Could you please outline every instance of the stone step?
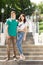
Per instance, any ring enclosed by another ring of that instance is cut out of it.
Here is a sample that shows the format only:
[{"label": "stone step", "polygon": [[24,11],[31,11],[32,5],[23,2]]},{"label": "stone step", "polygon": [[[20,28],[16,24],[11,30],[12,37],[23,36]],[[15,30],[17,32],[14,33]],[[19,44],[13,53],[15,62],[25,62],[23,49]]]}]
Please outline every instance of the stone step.
[{"label": "stone step", "polygon": [[[28,52],[43,52],[43,48],[30,48],[32,49],[28,48],[22,48],[25,53],[25,51]],[[0,52],[2,51],[3,53],[3,51],[6,52],[7,51],[7,47],[6,49],[4,48],[2,49],[1,47]],[[13,47],[12,49],[9,50],[12,51],[13,51]],[[17,47],[16,50],[17,51],[18,51]]]},{"label": "stone step", "polygon": [[[38,50],[38,52],[41,51],[43,52],[43,46],[38,47],[40,46],[37,47],[37,46],[34,47],[30,46],[31,47],[27,46],[26,48],[26,44],[23,48],[23,51],[28,51],[26,52],[33,51],[37,52]],[[0,51],[7,51],[7,47],[5,46],[1,46],[0,49]],[[10,49],[11,50],[13,50],[12,46]],[[18,50],[18,48],[15,49]]]},{"label": "stone step", "polygon": [[9,60],[11,61],[6,61],[2,60],[4,61],[0,60],[0,65],[43,65],[43,59],[42,61],[40,60],[29,60],[19,61]]},{"label": "stone step", "polygon": [[[23,48],[22,46],[23,51],[42,51],[43,53],[43,48]],[[7,48],[1,48],[0,51],[7,51]],[[14,48],[10,48],[11,52],[13,49]],[[18,50],[18,48],[15,49]]]},{"label": "stone step", "polygon": [[[43,60],[43,55],[28,55],[26,56],[25,54],[26,59],[24,60]],[[3,56],[0,56],[0,60],[5,60],[7,57],[7,55]],[[13,56],[10,56],[11,59],[13,59]],[[17,56],[18,58],[19,61],[19,56]]]},{"label": "stone step", "polygon": [[[26,55],[43,55],[43,52],[23,52],[25,56]],[[7,55],[7,52],[0,52],[0,56],[3,55],[3,56]],[[10,55],[13,55],[13,52],[10,52]],[[18,52],[15,54],[19,55],[19,52]]]},{"label": "stone step", "polygon": [[[22,46],[23,51],[42,51],[43,53],[43,47],[40,48],[36,47],[37,48],[33,47],[35,48],[31,47],[33,48],[27,46],[27,49],[25,45],[25,47]],[[0,51],[7,51],[7,47],[0,47]],[[13,49],[11,46],[10,50],[12,51]],[[17,50],[18,50],[17,46],[16,49]]]},{"label": "stone step", "polygon": [[[41,53],[39,52],[43,53],[43,48],[38,48],[40,49],[36,48],[30,48],[32,49],[27,48],[23,48],[23,52],[26,53],[31,53],[29,52],[36,53],[34,52],[39,53]],[[5,49],[0,49],[0,53],[3,52],[1,53],[5,52],[3,53],[7,52],[7,49],[3,48]],[[10,53],[12,51],[13,53],[13,49],[10,49]],[[16,49],[16,50],[18,54],[18,49]]]},{"label": "stone step", "polygon": [[0,60],[0,65],[16,65],[20,64],[16,61],[12,60],[8,61],[6,61],[2,60],[4,61]]},{"label": "stone step", "polygon": [[[38,47],[38,45],[30,44],[25,44],[21,46],[24,48],[36,48],[41,49],[42,48],[43,50],[43,45],[39,45]],[[3,45],[5,46],[0,46],[0,48],[7,48],[7,46]],[[12,48],[12,46],[9,47]]]},{"label": "stone step", "polygon": [[21,62],[20,60],[19,65],[43,65],[43,61],[34,61],[36,60],[31,61],[27,60],[29,61],[23,61]]}]

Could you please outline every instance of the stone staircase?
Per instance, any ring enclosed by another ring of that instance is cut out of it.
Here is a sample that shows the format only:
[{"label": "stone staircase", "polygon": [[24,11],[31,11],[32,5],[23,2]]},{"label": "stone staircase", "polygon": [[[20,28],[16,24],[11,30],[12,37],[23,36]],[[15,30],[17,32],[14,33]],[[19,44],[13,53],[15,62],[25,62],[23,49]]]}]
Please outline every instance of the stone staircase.
[{"label": "stone staircase", "polygon": [[[24,45],[23,46],[23,52],[26,57],[26,60],[43,60],[43,46],[36,46],[32,44],[28,44],[28,46]],[[1,46],[0,49],[0,60],[4,60],[7,56],[7,50],[6,46]],[[13,53],[12,46],[10,49],[10,54],[12,58]],[[19,58],[19,52],[17,50],[17,55]],[[26,50],[26,48],[27,48],[27,49]]]},{"label": "stone staircase", "polygon": [[[26,42],[23,42],[22,46],[23,48],[23,52],[26,58],[24,61],[21,61],[17,60],[19,61],[14,61],[12,57],[13,55],[13,49],[11,45],[10,49],[10,53],[11,59],[10,61],[5,61],[7,62],[4,61],[6,57],[7,59],[7,50],[6,46],[8,45],[0,46],[0,65],[4,65],[2,64],[7,65],[16,65],[14,64],[19,65],[43,65],[43,46],[35,46],[34,43],[32,35],[29,33],[28,32]],[[17,56],[19,59],[19,53],[17,48],[16,46]]]}]

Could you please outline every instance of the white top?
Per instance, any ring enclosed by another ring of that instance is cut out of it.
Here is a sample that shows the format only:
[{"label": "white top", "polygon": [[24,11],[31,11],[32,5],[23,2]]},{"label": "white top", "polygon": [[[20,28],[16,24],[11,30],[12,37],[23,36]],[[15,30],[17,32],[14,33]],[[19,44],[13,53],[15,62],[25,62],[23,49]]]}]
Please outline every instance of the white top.
[{"label": "white top", "polygon": [[18,30],[23,30],[27,25],[27,21],[26,23],[20,22],[19,22],[18,26]]}]

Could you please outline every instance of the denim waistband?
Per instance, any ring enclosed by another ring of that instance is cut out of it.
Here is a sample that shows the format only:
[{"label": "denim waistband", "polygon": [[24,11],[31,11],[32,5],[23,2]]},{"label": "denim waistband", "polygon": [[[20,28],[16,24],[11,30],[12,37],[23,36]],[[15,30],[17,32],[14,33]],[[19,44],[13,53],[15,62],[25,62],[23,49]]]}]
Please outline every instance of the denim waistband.
[{"label": "denim waistband", "polygon": [[20,33],[25,33],[23,32],[17,32]]}]

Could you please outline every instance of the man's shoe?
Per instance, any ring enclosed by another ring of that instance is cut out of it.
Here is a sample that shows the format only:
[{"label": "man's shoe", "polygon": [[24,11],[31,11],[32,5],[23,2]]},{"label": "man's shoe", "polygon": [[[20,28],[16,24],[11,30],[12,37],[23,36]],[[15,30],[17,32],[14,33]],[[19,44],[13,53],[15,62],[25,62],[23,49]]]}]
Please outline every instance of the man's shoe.
[{"label": "man's shoe", "polygon": [[11,59],[9,58],[4,59],[7,61],[8,61]]}]

